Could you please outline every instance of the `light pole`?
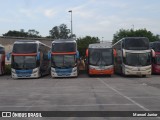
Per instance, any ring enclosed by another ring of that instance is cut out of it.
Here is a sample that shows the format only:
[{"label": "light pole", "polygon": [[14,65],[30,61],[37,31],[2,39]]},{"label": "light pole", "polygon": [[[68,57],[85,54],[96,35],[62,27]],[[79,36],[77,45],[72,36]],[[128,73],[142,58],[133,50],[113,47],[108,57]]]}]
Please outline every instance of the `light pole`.
[{"label": "light pole", "polygon": [[102,44],[103,42],[103,38],[105,37],[102,37]]},{"label": "light pole", "polygon": [[73,34],[72,24],[72,10],[67,11],[71,13],[71,39]]},{"label": "light pole", "polygon": [[134,32],[134,24],[132,24],[132,28]]}]

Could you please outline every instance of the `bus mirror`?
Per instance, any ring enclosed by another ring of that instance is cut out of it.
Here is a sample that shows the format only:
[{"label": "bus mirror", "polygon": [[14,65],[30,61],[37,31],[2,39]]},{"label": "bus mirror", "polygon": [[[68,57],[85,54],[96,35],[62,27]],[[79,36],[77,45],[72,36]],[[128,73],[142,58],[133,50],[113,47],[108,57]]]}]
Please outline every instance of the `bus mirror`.
[{"label": "bus mirror", "polygon": [[78,60],[79,56],[79,51],[77,51],[76,53],[76,57]]},{"label": "bus mirror", "polygon": [[51,60],[51,54],[52,53],[48,52],[48,60]]},{"label": "bus mirror", "polygon": [[88,58],[88,49],[86,49],[86,55]]},{"label": "bus mirror", "polygon": [[152,57],[155,57],[155,51],[152,49],[151,48]]},{"label": "bus mirror", "polygon": [[113,53],[115,58],[117,55],[115,48],[114,50],[113,48]]},{"label": "bus mirror", "polygon": [[10,59],[10,53],[6,53],[8,54],[6,55],[8,62]]},{"label": "bus mirror", "polygon": [[126,54],[124,48],[122,51],[123,51],[122,55],[123,53],[123,57],[126,57]]},{"label": "bus mirror", "polygon": [[38,52],[37,55],[37,60],[40,60],[40,52]]}]

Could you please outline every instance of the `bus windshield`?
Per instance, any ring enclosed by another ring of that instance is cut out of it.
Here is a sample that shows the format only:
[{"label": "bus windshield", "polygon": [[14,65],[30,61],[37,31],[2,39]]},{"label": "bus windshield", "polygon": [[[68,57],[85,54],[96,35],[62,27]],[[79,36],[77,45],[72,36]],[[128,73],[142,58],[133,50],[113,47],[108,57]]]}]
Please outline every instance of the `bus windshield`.
[{"label": "bus windshield", "polygon": [[76,43],[53,43],[52,46],[52,52],[76,52]]},{"label": "bus windshield", "polygon": [[89,49],[89,64],[97,66],[102,66],[100,65],[105,66],[112,65],[113,63],[113,58],[112,49]]},{"label": "bus windshield", "polygon": [[76,58],[75,55],[56,55],[52,56],[52,62],[53,66],[60,68],[63,68],[74,67],[76,62]]},{"label": "bus windshield", "polygon": [[32,69],[36,68],[36,56],[13,56],[13,62],[12,67],[15,69],[20,69],[18,70],[25,69]]},{"label": "bus windshield", "polygon": [[23,43],[19,44],[14,44],[13,49],[13,53],[25,53],[23,54],[28,53],[36,53],[37,51],[37,44],[35,43],[28,43],[30,44],[26,43]]},{"label": "bus windshield", "polygon": [[124,44],[124,48],[128,50],[145,50],[149,49],[149,40],[146,38],[126,38]]},{"label": "bus windshield", "polygon": [[149,53],[126,53],[126,57],[124,62],[126,65],[135,66],[142,66],[151,65],[151,53],[147,52]]}]

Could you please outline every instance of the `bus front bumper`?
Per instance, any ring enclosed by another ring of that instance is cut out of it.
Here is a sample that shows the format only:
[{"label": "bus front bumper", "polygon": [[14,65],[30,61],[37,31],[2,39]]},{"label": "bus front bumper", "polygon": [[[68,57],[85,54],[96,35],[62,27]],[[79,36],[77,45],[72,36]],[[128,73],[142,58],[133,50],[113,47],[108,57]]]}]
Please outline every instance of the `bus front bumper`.
[{"label": "bus front bumper", "polygon": [[128,75],[151,75],[151,65],[147,66],[142,67],[144,66],[140,67],[136,67],[132,66],[124,65],[122,69],[123,69],[123,74]]},{"label": "bus front bumper", "polygon": [[51,70],[51,76],[54,77],[77,77],[78,76],[78,72],[77,67],[66,69],[56,69],[52,67]]},{"label": "bus front bumper", "polygon": [[17,78],[36,78],[40,77],[39,73],[38,68],[36,68],[34,69],[29,71],[28,69],[27,73],[25,70],[21,70],[20,72],[20,69],[17,73],[17,70],[13,69],[11,69],[11,74],[12,78],[16,79]]},{"label": "bus front bumper", "polygon": [[114,66],[113,65],[107,66],[101,66],[103,67],[97,66],[89,65],[89,74],[92,75],[110,75],[114,74]]},{"label": "bus front bumper", "polygon": [[114,73],[114,69],[113,68],[111,69],[105,70],[101,70],[91,69],[89,70],[89,74],[94,75],[112,75]]}]

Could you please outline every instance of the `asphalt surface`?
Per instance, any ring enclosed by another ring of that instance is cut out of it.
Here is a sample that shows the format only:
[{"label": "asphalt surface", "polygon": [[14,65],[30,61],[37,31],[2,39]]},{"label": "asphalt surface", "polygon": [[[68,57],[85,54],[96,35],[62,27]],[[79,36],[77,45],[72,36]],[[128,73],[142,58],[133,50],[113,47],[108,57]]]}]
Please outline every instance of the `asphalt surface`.
[{"label": "asphalt surface", "polygon": [[[0,111],[160,111],[160,75],[156,75],[148,76],[144,78],[132,76],[133,77],[126,77],[115,75],[111,77],[104,76],[102,77],[98,76],[92,77],[88,77],[85,73],[80,74],[78,78],[60,78],[52,79],[49,75],[38,79],[18,79],[14,80],[9,76],[0,76]],[[54,119],[59,120],[104,120],[159,120],[160,118],[149,118],[143,117],[133,118],[124,118],[112,117],[108,118],[102,117],[96,117],[94,118],[90,117],[86,118],[66,117],[68,118],[60,117],[56,118],[34,118],[34,120],[50,120]],[[22,119],[29,120],[32,118],[0,118],[0,120],[11,119],[16,119],[14,120]]]}]

